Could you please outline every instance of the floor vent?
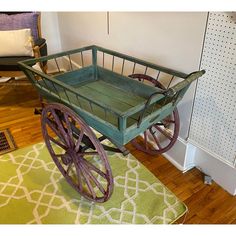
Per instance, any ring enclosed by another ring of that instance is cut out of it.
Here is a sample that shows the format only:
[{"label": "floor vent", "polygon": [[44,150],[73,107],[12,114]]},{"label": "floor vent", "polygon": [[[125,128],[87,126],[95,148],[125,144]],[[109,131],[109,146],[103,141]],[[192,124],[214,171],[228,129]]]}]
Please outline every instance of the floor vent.
[{"label": "floor vent", "polygon": [[4,130],[0,130],[0,154],[2,154],[12,151],[16,149],[16,146],[14,142],[13,138],[8,129]]}]

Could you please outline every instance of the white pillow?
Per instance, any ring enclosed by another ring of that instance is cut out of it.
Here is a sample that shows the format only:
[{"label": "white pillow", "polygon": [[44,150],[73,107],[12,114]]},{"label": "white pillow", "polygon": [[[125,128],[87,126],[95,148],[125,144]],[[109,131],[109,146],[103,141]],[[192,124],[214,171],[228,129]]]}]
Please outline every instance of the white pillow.
[{"label": "white pillow", "polygon": [[33,56],[33,40],[31,34],[31,29],[20,29],[20,30],[0,31],[0,57],[9,56]]}]

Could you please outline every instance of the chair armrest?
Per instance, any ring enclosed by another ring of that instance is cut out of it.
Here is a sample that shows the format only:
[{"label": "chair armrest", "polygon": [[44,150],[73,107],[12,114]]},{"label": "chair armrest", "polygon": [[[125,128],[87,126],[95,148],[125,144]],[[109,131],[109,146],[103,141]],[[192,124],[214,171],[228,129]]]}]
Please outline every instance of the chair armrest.
[{"label": "chair armrest", "polygon": [[47,56],[47,48],[46,39],[42,38],[38,38],[34,43],[34,47],[33,49],[36,55],[34,56],[36,57]]},{"label": "chair armrest", "polygon": [[38,47],[44,46],[42,45],[46,43],[46,39],[42,38],[38,38],[36,41],[35,39],[34,46],[40,46]]},{"label": "chair armrest", "polygon": [[[34,53],[34,57],[37,58],[44,56],[47,56],[47,47],[46,40],[43,38],[37,38],[39,39],[35,40],[33,49]],[[47,71],[46,70],[47,61],[43,61],[45,62],[40,63],[40,66],[43,71]]]}]

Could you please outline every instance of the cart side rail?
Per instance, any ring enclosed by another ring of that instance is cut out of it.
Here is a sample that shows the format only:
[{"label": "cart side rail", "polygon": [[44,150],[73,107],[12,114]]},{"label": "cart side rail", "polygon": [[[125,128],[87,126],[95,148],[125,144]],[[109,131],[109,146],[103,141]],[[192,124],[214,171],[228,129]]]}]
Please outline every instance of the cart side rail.
[{"label": "cart side rail", "polygon": [[[152,63],[139,59],[135,57],[130,56],[111,50],[97,46],[93,46],[94,49],[98,52],[102,52],[104,57],[104,54],[107,54],[112,56],[112,68],[114,68],[114,57],[117,57],[123,60],[121,72],[124,72],[125,61],[128,61],[133,63],[132,75],[133,73],[134,75],[137,65],[141,65],[145,67],[144,69],[144,73],[147,72],[148,68],[152,69],[169,74],[182,78],[185,78],[189,75],[175,70]],[[103,59],[104,62],[104,58]]]},{"label": "cart side rail", "polygon": [[[139,128],[141,125],[148,110],[148,109],[152,108],[152,112],[148,114],[151,118],[152,116],[152,120],[155,120],[155,113],[157,113],[158,114],[157,118],[159,115],[159,112],[153,107],[159,103],[162,105],[158,108],[160,109],[164,109],[162,108],[172,103],[173,109],[182,98],[186,92],[191,83],[200,77],[204,74],[205,74],[205,70],[200,70],[202,71],[197,71],[190,74],[189,74],[187,78],[173,86],[167,89],[162,88],[164,89],[162,91],[158,91],[150,95],[145,104],[142,108],[142,111],[139,116],[137,120],[137,127]],[[135,114],[138,110],[138,109],[133,108],[127,115],[130,117]]]},{"label": "cart side rail", "polygon": [[54,60],[55,58],[59,58],[64,56],[68,56],[79,53],[81,54],[82,53],[85,51],[91,50],[95,47],[93,46],[88,46],[86,47],[85,47],[77,49],[70,50],[63,52],[53,54],[37,58],[30,59],[26,60],[24,60],[24,64],[29,65],[33,65],[37,63],[38,62],[42,62],[50,60]]},{"label": "cart side rail", "polygon": [[[92,46],[83,47],[78,49],[71,50],[64,52],[53,54],[46,56],[38,58],[30,59],[24,61],[24,64],[28,65],[32,65],[37,63],[38,62],[44,62],[50,60],[54,60],[61,57],[66,57],[70,60],[70,56],[76,54],[83,54],[83,52],[88,51],[92,51],[92,64],[96,65],[98,60],[98,52],[102,52],[104,57],[105,53],[112,56],[112,64],[113,64],[111,69],[114,69],[114,58],[117,57],[123,60],[123,65],[124,67],[126,61],[128,61],[134,63],[133,68],[133,74],[137,65],[141,65],[145,67],[146,73],[148,69],[148,68],[163,72],[182,78],[187,78],[188,74],[181,72],[165,67],[152,63],[121,53],[111,50],[94,45],[90,45]],[[83,66],[83,58],[80,62],[82,68]],[[122,68],[122,72],[124,72],[124,68]],[[70,63],[73,63],[73,61],[70,61]],[[103,57],[103,61],[104,63],[104,59]],[[83,55],[80,56],[83,57]]]},{"label": "cart side rail", "polygon": [[[43,90],[44,94],[47,94],[53,96],[62,101],[62,95],[69,106],[72,102],[70,96],[76,97],[76,103],[82,110],[81,100],[86,100],[91,108],[91,111],[94,106],[100,107],[104,112],[104,118],[108,112],[112,113],[117,119],[117,126],[120,131],[124,131],[128,126],[127,120],[135,115],[140,114],[137,123],[139,127],[147,114],[155,117],[156,110],[154,106],[159,103],[159,109],[166,105],[168,103],[172,103],[174,107],[185,93],[192,81],[200,77],[205,72],[195,72],[188,75],[184,73],[141,60],[137,58],[120,53],[94,45],[85,47],[34,59],[26,60],[18,64],[32,82],[37,88],[39,92]],[[158,87],[162,91],[151,94],[149,98],[141,104],[138,105],[130,109],[126,112],[122,112],[106,105],[100,103],[82,95],[77,92],[72,85],[67,84],[62,81],[66,78],[71,77],[70,80],[73,81],[74,74],[77,74],[77,70],[80,70],[80,73],[88,69],[89,66],[93,72],[94,79],[97,77],[100,67],[125,77],[132,77],[133,74],[140,82],[146,83],[142,77],[143,74],[147,77],[152,86]],[[56,69],[56,74],[48,74],[33,68],[38,63],[46,62],[44,61],[54,63],[54,69]],[[106,59],[110,60],[108,63]]]},{"label": "cart side rail", "polygon": [[[81,100],[87,101],[92,110],[95,106],[100,107],[104,112],[104,116],[105,118],[107,113],[112,113],[117,119],[118,128],[120,129],[120,127],[119,127],[122,122],[123,118],[123,113],[113,107],[108,107],[108,106],[84,96],[82,94],[78,93],[76,89],[75,89],[71,86],[64,83],[56,79],[52,78],[46,74],[24,64],[24,62],[19,62],[20,67],[31,81],[34,86],[38,89],[40,93],[42,92],[48,94],[49,97],[54,97],[58,100],[60,100],[67,103],[71,106],[72,105],[76,105],[83,109],[83,107],[81,103]],[[76,104],[71,104],[74,103],[70,97],[74,96],[74,101],[76,101]]]},{"label": "cart side rail", "polygon": [[[84,96],[71,86],[57,79],[35,69],[30,66],[25,64],[23,60],[23,62],[19,62],[19,65],[35,87],[36,87],[40,94],[47,99],[53,97],[62,102],[67,104],[72,107],[77,106],[83,110],[84,106],[81,100],[88,102],[92,112],[95,106],[102,108],[100,109],[103,110],[105,122],[110,122],[106,120],[107,114],[112,113],[117,122],[114,128],[115,128],[122,132],[127,128],[127,118],[136,112],[140,112],[145,106],[145,101],[142,103],[132,108],[127,112],[122,112],[117,110],[113,107],[108,107],[107,104],[100,103],[99,101],[93,100],[88,97]],[[152,98],[151,104],[152,104],[163,98],[163,95],[157,96],[153,99]],[[72,96],[76,99],[71,99]]]}]

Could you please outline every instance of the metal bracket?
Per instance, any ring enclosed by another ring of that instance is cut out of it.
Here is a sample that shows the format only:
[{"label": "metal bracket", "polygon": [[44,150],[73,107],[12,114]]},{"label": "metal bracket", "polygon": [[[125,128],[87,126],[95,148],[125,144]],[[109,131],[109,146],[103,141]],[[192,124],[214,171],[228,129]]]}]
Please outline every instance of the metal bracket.
[{"label": "metal bracket", "polygon": [[204,175],[204,184],[211,185],[213,180],[212,181],[212,177],[208,175]]}]

